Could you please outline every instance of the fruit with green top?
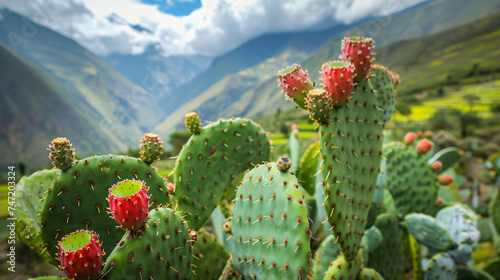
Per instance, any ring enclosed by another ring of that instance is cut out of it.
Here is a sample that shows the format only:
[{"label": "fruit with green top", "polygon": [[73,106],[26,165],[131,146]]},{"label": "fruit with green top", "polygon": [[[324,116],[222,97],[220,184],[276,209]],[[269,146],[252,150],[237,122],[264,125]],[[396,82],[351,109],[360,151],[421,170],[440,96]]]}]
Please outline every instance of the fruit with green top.
[{"label": "fruit with green top", "polygon": [[307,70],[305,73],[302,69],[300,65],[294,64],[293,65],[281,70],[278,74],[278,86],[282,86],[281,87],[286,96],[296,103],[301,109],[306,109],[305,103],[305,99],[307,94],[310,90],[314,88],[314,83],[310,81],[308,77]]},{"label": "fruit with green top", "polygon": [[149,197],[147,193],[148,189],[144,182],[135,180],[123,180],[113,185],[109,190],[109,195],[108,199],[109,203],[109,209],[115,221],[124,229],[128,229],[134,231],[141,230],[144,226],[145,223],[148,218],[149,206]]}]

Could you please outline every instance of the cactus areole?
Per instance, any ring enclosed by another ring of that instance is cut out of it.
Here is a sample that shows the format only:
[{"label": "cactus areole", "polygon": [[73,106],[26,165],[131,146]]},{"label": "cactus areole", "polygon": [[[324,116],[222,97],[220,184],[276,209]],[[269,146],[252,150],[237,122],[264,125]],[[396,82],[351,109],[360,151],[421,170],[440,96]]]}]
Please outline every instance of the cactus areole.
[{"label": "cactus areole", "polygon": [[92,231],[80,230],[65,236],[59,243],[58,248],[59,250],[58,257],[61,263],[61,268],[69,278],[73,278],[77,280],[90,280],[97,279],[101,271],[102,265],[102,258],[104,254],[98,239],[98,235]]},{"label": "cactus areole", "polygon": [[138,230],[143,227],[148,218],[149,201],[149,197],[147,194],[148,189],[144,182],[135,180],[124,180],[112,186],[109,190],[109,201],[110,205],[109,209],[116,222],[123,228],[134,230]]}]

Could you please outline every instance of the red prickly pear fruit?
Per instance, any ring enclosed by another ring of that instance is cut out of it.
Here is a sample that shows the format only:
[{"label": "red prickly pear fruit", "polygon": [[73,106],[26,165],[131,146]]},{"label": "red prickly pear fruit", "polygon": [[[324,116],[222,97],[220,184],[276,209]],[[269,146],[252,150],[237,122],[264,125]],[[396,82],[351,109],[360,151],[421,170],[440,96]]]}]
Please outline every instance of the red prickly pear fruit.
[{"label": "red prickly pear fruit", "polygon": [[353,64],[355,68],[355,72],[357,75],[356,79],[362,79],[366,77],[370,73],[372,64],[374,60],[374,55],[372,52],[374,42],[372,38],[356,37],[348,37],[343,39],[342,46],[342,59],[345,61],[349,61]]},{"label": "red prickly pear fruit", "polygon": [[291,130],[298,129],[298,125],[294,123],[294,124],[291,125]]},{"label": "red prickly pear fruit", "polygon": [[436,161],[431,164],[431,168],[434,172],[438,172],[438,171],[442,170],[442,163],[440,161]]},{"label": "red prickly pear fruit", "polygon": [[453,179],[451,175],[447,174],[439,174],[441,175],[437,176],[437,180],[439,184],[446,186],[452,183],[453,181]]},{"label": "red prickly pear fruit", "polygon": [[75,154],[72,145],[68,139],[61,137],[53,139],[48,149],[50,152],[49,157],[52,161],[53,167],[60,169],[64,172],[71,167],[74,159]]},{"label": "red prickly pear fruit", "polygon": [[413,144],[417,137],[415,133],[409,132],[405,135],[404,139],[404,143],[408,146],[412,144]]},{"label": "red prickly pear fruit", "polygon": [[67,235],[60,240],[58,244],[58,257],[61,264],[61,268],[66,274],[70,278],[78,280],[89,280],[97,279],[102,269],[102,259],[105,254],[101,248],[101,244],[98,239],[98,234],[92,231],[80,230]]},{"label": "red prickly pear fruit", "polygon": [[173,193],[175,189],[175,185],[171,183],[167,183],[166,188],[167,186],[168,191]]},{"label": "red prickly pear fruit", "polygon": [[277,162],[276,164],[279,171],[285,173],[283,172],[287,172],[290,169],[292,165],[292,160],[287,157],[282,157],[284,156],[277,158]]},{"label": "red prickly pear fruit", "polygon": [[423,137],[423,132],[422,131],[418,131],[417,134],[417,138],[419,138],[419,139]]},{"label": "red prickly pear fruit", "polygon": [[123,228],[135,231],[143,228],[148,218],[149,208],[149,197],[147,194],[148,189],[143,181],[132,180],[124,180],[117,183],[110,188],[108,198],[110,206],[109,205],[109,210],[117,223]]},{"label": "red prickly pear fruit", "polygon": [[421,140],[417,143],[416,149],[419,155],[425,154],[431,151],[433,147],[433,143],[428,140],[425,138]]},{"label": "red prickly pear fruit", "polygon": [[305,100],[307,93],[314,88],[314,83],[310,81],[307,75],[307,71],[305,72],[302,70],[300,65],[294,64],[278,72],[278,86],[281,86],[285,94],[297,104],[301,109],[306,109]]},{"label": "red prickly pear fruit", "polygon": [[353,79],[355,75],[353,74],[354,68],[350,62],[342,61],[336,61],[323,64],[322,68],[322,72],[323,82],[327,91],[331,96],[333,106],[341,106],[345,104],[350,98],[353,88],[355,85]]}]

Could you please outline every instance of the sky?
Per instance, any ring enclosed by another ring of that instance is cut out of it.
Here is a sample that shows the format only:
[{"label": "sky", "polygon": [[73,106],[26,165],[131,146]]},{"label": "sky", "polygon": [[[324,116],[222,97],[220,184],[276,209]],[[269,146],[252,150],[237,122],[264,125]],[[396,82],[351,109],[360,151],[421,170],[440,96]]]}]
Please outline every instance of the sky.
[{"label": "sky", "polygon": [[50,28],[74,40],[98,55],[104,56],[112,53],[131,54],[140,54],[150,45],[155,45],[165,56],[176,55],[203,55],[213,57],[221,55],[235,48],[248,40],[267,33],[301,31],[326,28],[341,24],[348,24],[366,18],[372,18],[392,14],[428,0],[250,0],[32,0],[1,0],[0,5],[23,15],[37,23]]}]

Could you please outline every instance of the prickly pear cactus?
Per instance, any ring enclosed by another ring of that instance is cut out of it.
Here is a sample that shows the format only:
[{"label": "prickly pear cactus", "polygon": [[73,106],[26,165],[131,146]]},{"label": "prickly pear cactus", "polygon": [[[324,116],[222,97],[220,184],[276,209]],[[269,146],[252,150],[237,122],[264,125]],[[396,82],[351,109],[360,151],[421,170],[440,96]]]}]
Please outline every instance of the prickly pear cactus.
[{"label": "prickly pear cactus", "polygon": [[360,250],[361,252],[357,254],[357,258],[355,260],[349,261],[343,256],[339,256],[336,260],[332,262],[328,269],[325,273],[323,279],[356,279],[362,269],[363,265],[362,250]]},{"label": "prickly pear cactus", "polygon": [[132,279],[191,279],[192,271],[192,244],[186,224],[182,221],[181,217],[169,208],[160,207],[150,212],[151,218],[147,221],[148,229],[139,237],[133,238],[130,231],[126,232],[116,247],[110,254],[103,270],[108,280],[129,278]]},{"label": "prickly pear cactus", "polygon": [[428,264],[428,266],[424,276],[424,280],[439,279],[447,279],[452,280],[456,279],[456,274],[455,263],[453,259],[448,254],[444,253],[440,253],[435,255],[434,255]]},{"label": "prickly pear cactus", "polygon": [[219,280],[241,280],[244,278],[243,277],[234,267],[234,265],[232,259],[230,258],[227,262],[225,267],[224,268],[223,272],[219,278]]},{"label": "prickly pear cactus", "polygon": [[[309,194],[313,195],[316,191],[316,187],[314,175],[317,173],[317,169],[320,156],[319,151],[320,147],[319,146],[318,141],[313,142],[306,150],[300,161],[299,167],[298,171],[293,171],[297,173],[297,178],[302,186]],[[322,189],[317,189],[320,191]]]},{"label": "prickly pear cactus", "polygon": [[358,275],[357,279],[360,280],[384,280],[384,279],[376,270],[369,268],[363,268],[361,272]]},{"label": "prickly pear cactus", "polygon": [[368,262],[365,266],[375,269],[378,272],[387,280],[400,279],[405,280],[405,253],[403,249],[402,239],[402,235],[397,217],[394,215],[385,213],[378,216],[374,225],[381,231],[383,238],[383,240],[376,250],[370,253]]},{"label": "prickly pear cactus", "polygon": [[384,155],[387,159],[387,182],[386,187],[391,193],[394,199],[397,211],[401,218],[413,212],[428,214],[431,213],[437,199],[438,191],[438,186],[436,182],[436,176],[424,155],[418,153],[414,146],[408,146],[399,142],[392,142],[384,145]]},{"label": "prickly pear cactus", "polygon": [[176,187],[175,195],[175,203],[190,227],[196,230],[200,229],[207,220],[223,196],[231,181],[241,172],[251,168],[256,164],[269,160],[270,152],[270,143],[265,131],[257,124],[250,120],[241,118],[233,118],[212,123],[202,128],[200,134],[193,134],[177,158],[173,176]]},{"label": "prickly pear cactus", "polygon": [[399,75],[378,64],[376,64],[372,67],[370,80],[374,89],[378,94],[378,98],[379,100],[378,105],[381,109],[380,112],[381,116],[381,120],[385,125],[392,117],[395,111],[396,99],[396,89],[399,82]]},{"label": "prickly pear cactus", "polygon": [[361,246],[361,239],[366,225],[378,174],[381,156],[382,138],[382,123],[377,106],[377,97],[369,81],[364,78],[355,88],[355,92],[347,104],[333,109],[329,126],[320,125],[320,151],[322,163],[323,186],[325,194],[325,206],[329,222],[333,228],[333,232],[339,237],[339,241],[342,251],[348,260],[353,260]]},{"label": "prickly pear cactus", "polygon": [[193,245],[193,258],[194,274],[192,279],[208,280],[212,279],[217,280],[223,272],[230,255],[214,236],[207,233],[202,229],[197,234],[196,242]]},{"label": "prickly pear cactus", "polygon": [[234,207],[232,221],[232,237],[234,246],[233,257],[235,268],[248,278],[267,279],[305,279],[309,269],[312,256],[310,246],[312,235],[309,226],[306,206],[296,178],[288,169],[278,169],[277,163],[268,163],[258,166],[246,174],[242,184],[238,190]]},{"label": "prickly pear cactus", "polygon": [[104,156],[94,156],[77,161],[65,172],[61,173],[47,193],[41,215],[41,235],[48,252],[54,257],[57,252],[55,245],[63,236],[80,229],[92,230],[99,234],[100,239],[103,243],[103,249],[107,252],[111,252],[124,233],[123,229],[116,229],[117,223],[107,214],[108,202],[108,189],[114,184],[125,179],[133,179],[144,181],[149,189],[152,204],[167,204],[170,200],[163,180],[152,167],[139,159],[131,157],[114,155],[106,155]]},{"label": "prickly pear cactus", "polygon": [[58,176],[61,171],[61,169],[54,169],[38,171],[27,177],[23,177],[16,186],[15,195],[15,199],[17,206],[15,216],[17,220],[15,224],[15,231],[17,236],[21,242],[28,246],[34,251],[43,259],[54,265],[58,265],[53,258],[45,249],[43,245],[44,243],[40,235],[40,212],[43,206],[43,199],[45,196],[45,192],[51,187],[53,182]]},{"label": "prickly pear cactus", "polygon": [[321,278],[326,272],[329,268],[331,264],[335,261],[340,254],[340,246],[336,241],[336,237],[332,235],[328,235],[322,242],[320,246],[316,252],[316,257],[319,261],[314,268],[314,274]]},{"label": "prickly pear cactus", "polygon": [[440,222],[436,219],[430,216],[423,214],[413,213],[405,216],[405,224],[408,230],[412,235],[418,242],[435,250],[443,252],[453,248],[457,246],[447,230],[446,231],[445,225]]}]

